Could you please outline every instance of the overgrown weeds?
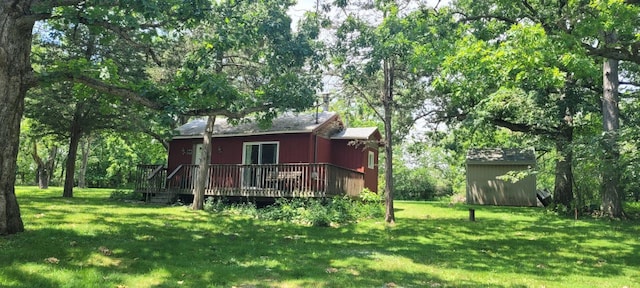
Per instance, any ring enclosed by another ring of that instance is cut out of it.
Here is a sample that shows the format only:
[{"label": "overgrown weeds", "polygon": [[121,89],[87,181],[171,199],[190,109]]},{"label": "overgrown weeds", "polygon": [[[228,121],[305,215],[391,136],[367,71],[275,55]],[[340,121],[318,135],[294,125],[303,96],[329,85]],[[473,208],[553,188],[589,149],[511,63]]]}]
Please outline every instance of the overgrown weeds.
[{"label": "overgrown weeds", "polygon": [[288,222],[319,227],[324,227],[354,222],[363,219],[373,218],[382,216],[384,212],[382,205],[377,194],[373,197],[365,191],[360,199],[352,199],[348,197],[336,197],[323,199],[303,198],[281,198],[276,200],[274,204],[268,206],[263,208],[257,208],[254,203],[227,203],[224,199],[218,198],[206,198],[204,206],[204,210],[212,213],[220,213],[241,214],[264,220],[279,221]]}]

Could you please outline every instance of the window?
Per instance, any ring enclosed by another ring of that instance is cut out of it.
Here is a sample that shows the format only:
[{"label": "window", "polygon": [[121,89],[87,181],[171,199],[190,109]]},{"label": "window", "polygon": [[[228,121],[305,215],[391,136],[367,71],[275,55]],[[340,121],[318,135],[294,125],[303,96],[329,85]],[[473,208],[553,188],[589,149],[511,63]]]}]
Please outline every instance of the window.
[{"label": "window", "polygon": [[375,167],[375,152],[371,151],[369,151],[368,154],[368,168],[370,169],[374,169]]}]

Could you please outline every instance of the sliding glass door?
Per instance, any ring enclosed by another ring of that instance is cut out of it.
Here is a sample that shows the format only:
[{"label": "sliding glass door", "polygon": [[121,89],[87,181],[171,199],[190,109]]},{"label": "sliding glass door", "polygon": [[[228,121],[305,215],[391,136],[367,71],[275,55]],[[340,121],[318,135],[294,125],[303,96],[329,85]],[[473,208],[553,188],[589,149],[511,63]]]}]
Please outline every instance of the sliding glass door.
[{"label": "sliding glass door", "polygon": [[[253,165],[257,164],[261,165],[266,164],[278,164],[278,150],[279,142],[248,142],[243,144],[243,164],[248,165]],[[267,171],[270,169],[260,166],[248,166],[244,168],[243,175],[243,187],[263,187],[267,176]]]}]

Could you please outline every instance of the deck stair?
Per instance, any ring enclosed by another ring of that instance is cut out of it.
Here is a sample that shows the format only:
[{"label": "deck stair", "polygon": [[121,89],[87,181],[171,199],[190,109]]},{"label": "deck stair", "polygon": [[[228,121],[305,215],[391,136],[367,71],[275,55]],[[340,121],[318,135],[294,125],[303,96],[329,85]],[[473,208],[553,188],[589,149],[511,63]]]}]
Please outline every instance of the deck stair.
[{"label": "deck stair", "polygon": [[162,189],[164,190],[156,193],[149,194],[147,197],[146,202],[150,204],[171,204],[176,201],[175,200],[175,196],[164,189]]}]

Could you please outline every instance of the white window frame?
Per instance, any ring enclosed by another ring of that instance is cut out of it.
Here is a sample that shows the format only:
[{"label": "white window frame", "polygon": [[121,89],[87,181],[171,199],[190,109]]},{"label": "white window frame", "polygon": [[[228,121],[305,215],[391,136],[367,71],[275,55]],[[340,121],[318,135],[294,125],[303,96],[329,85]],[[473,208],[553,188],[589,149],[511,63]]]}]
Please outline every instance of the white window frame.
[{"label": "white window frame", "polygon": [[375,152],[373,151],[368,151],[368,168],[370,169],[374,169],[375,167]]},{"label": "white window frame", "polygon": [[[279,164],[279,154],[280,146],[279,141],[262,141],[258,142],[243,142],[242,155],[242,165],[251,165],[247,161],[247,156],[246,149],[247,151],[247,146],[251,145],[276,144],[275,154],[276,152],[275,159],[275,164]],[[242,177],[241,183],[242,187],[251,187],[251,184],[246,181],[248,181],[246,177],[245,171],[251,171],[249,170],[244,170],[247,168],[243,168],[241,173]],[[259,162],[261,161],[262,157],[262,149],[259,149],[258,156]],[[264,175],[257,174],[258,179]],[[263,163],[258,163],[255,165],[262,165]],[[261,172],[256,172],[259,173]]]},{"label": "white window frame", "polygon": [[[278,141],[260,141],[256,142],[243,142],[242,155],[242,164],[248,164],[246,161],[246,156],[247,158],[246,151],[246,147],[250,145],[274,144],[276,144],[276,157],[274,165],[275,164],[279,164],[279,154],[280,142]],[[258,159],[262,159],[262,149],[260,149]],[[261,164],[263,163],[258,163]]]}]

